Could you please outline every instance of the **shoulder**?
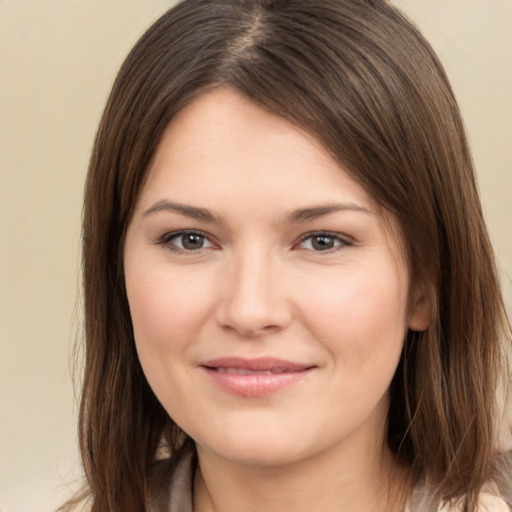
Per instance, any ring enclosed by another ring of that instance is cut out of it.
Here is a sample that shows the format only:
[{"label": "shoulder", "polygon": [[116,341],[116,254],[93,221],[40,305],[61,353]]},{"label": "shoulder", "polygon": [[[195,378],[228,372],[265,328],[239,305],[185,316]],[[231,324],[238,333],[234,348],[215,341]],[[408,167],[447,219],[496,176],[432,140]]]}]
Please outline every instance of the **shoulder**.
[{"label": "shoulder", "polygon": [[[459,503],[446,503],[436,507],[432,502],[432,494],[424,487],[417,487],[414,491],[405,512],[430,512],[435,509],[438,512],[463,512],[463,506]],[[485,489],[479,494],[478,507],[478,512],[512,512],[505,500],[492,490]]]},{"label": "shoulder", "polygon": [[480,495],[479,500],[480,507],[482,512],[510,512],[510,509],[503,499],[497,495],[486,492],[482,492]]},{"label": "shoulder", "polygon": [[[509,507],[503,499],[497,495],[486,492],[482,492],[479,497],[479,503],[478,512],[511,512]],[[452,505],[446,504],[440,508],[438,512],[463,512],[462,508],[456,504]]]}]

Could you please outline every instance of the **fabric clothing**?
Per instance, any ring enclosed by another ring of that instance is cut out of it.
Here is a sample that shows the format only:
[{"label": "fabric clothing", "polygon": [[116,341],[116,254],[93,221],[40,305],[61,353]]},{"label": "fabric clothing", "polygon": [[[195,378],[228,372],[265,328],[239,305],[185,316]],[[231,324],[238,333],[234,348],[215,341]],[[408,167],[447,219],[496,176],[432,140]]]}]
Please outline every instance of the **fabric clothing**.
[{"label": "fabric clothing", "polygon": [[[479,496],[479,512],[510,512],[509,508],[503,499],[488,492],[481,492]],[[428,507],[427,503],[429,495],[425,488],[417,487],[413,492],[410,500],[404,512],[428,512]],[[438,508],[438,512],[460,512],[462,509],[456,505],[451,506],[447,505],[443,505]]]},{"label": "fabric clothing", "polygon": [[194,476],[197,463],[197,459],[195,448],[189,444],[186,444],[176,457],[159,461],[155,464],[151,486],[151,491],[152,501],[149,507],[150,512],[193,512],[193,488]]},{"label": "fabric clothing", "polygon": [[[156,462],[153,474],[152,489],[153,500],[150,504],[150,512],[193,512],[193,486],[195,470],[197,465],[197,457],[193,445],[187,445],[180,452],[177,457]],[[504,500],[488,492],[482,492],[480,496],[480,512],[511,512]],[[428,493],[424,488],[418,487],[413,492],[404,512],[426,512],[426,502],[428,498]],[[460,512],[459,508],[455,506],[451,507],[445,506],[439,508],[438,512]]]}]

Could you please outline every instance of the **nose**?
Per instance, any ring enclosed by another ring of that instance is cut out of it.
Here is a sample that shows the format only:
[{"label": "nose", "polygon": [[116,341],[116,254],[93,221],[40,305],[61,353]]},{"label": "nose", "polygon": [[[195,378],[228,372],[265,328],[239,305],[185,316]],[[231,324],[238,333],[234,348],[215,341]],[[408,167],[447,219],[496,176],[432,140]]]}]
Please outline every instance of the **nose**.
[{"label": "nose", "polygon": [[217,321],[222,328],[236,333],[245,338],[255,338],[263,335],[280,331],[288,325],[292,318],[292,309],[290,300],[286,293],[284,270],[277,260],[270,253],[260,249],[243,251],[234,255],[226,269],[226,279],[221,285],[223,290],[222,299],[217,306]]}]

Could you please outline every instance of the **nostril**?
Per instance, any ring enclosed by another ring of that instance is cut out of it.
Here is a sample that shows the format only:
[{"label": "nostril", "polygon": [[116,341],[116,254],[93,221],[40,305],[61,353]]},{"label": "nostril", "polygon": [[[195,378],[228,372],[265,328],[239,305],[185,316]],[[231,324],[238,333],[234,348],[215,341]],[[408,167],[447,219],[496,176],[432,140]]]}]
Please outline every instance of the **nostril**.
[{"label": "nostril", "polygon": [[224,329],[231,332],[235,332],[239,335],[241,335],[246,338],[255,338],[277,332],[282,328],[277,325],[267,325],[262,327],[258,327],[250,328],[252,327],[235,326],[228,323],[223,325]]},{"label": "nostril", "polygon": [[270,332],[279,330],[281,328],[277,325],[269,325],[264,327],[260,330],[263,332]]}]

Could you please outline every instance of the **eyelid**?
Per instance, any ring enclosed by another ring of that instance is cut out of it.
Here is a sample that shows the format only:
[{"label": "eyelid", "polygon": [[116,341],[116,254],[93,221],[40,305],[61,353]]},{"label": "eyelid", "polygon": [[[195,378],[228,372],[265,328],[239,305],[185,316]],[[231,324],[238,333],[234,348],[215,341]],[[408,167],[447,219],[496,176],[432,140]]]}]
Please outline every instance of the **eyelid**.
[{"label": "eyelid", "polygon": [[305,241],[316,236],[322,236],[326,237],[333,238],[340,242],[342,242],[332,248],[321,251],[314,251],[311,249],[303,249],[304,250],[321,253],[329,253],[337,250],[344,247],[348,247],[353,245],[354,241],[348,236],[337,232],[325,231],[316,231],[307,233],[301,236],[298,241],[294,244],[294,248],[302,249],[297,247]]},{"label": "eyelid", "polygon": [[[168,232],[163,235],[156,240],[155,244],[160,245],[174,252],[186,254],[196,254],[200,253],[204,249],[209,249],[217,245],[213,240],[211,235],[203,231],[195,229],[181,229],[174,231]],[[207,247],[203,247],[196,250],[187,250],[172,244],[169,242],[173,239],[187,234],[197,235],[202,237],[210,243],[211,245]]]},{"label": "eyelid", "polygon": [[[155,242],[156,245],[160,245],[174,252],[186,254],[190,255],[198,253],[205,249],[209,249],[218,245],[214,240],[212,236],[203,231],[195,229],[179,229],[179,230],[168,232],[158,238]],[[293,244],[293,249],[305,250],[313,252],[324,253],[330,253],[345,247],[352,246],[354,242],[349,236],[336,232],[318,230],[318,231],[309,232],[301,236],[296,243]],[[207,240],[211,245],[194,250],[190,250],[184,249],[169,242],[173,239],[187,234],[191,234],[200,236]],[[298,247],[305,241],[316,236],[321,237],[333,238],[340,243],[331,248],[320,251]]]}]

